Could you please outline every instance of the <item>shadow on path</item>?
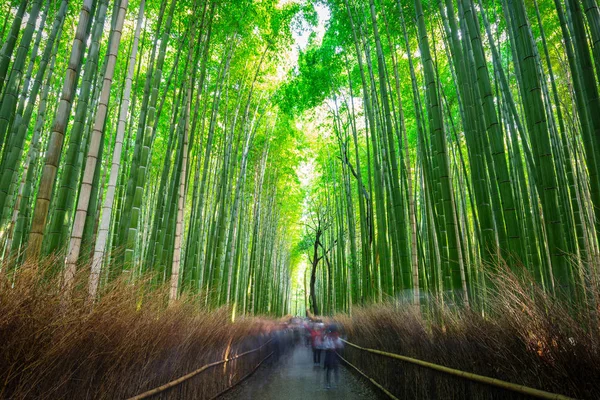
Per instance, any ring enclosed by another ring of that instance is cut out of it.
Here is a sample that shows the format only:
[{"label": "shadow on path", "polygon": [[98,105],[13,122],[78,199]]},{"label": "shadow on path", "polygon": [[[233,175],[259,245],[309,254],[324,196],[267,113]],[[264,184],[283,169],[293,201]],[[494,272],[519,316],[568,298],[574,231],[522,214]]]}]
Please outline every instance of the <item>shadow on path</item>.
[{"label": "shadow on path", "polygon": [[325,372],[322,366],[318,367],[313,366],[311,349],[303,346],[297,346],[277,362],[259,369],[253,376],[220,398],[220,400],[248,399],[275,400],[285,399],[294,400],[317,400],[326,399],[355,400],[376,399],[380,398],[369,385],[353,375],[341,365],[339,371],[339,385],[330,389],[326,389],[325,378]]}]

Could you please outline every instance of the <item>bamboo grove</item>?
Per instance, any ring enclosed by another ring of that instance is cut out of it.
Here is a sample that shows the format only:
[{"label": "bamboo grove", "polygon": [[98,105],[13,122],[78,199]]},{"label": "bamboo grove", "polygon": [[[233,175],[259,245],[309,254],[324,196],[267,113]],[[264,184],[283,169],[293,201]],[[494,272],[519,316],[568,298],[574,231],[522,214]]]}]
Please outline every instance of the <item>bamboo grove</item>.
[{"label": "bamboo grove", "polygon": [[2,154],[0,201],[3,255],[7,269],[32,265],[42,258],[59,255],[54,274],[60,274],[65,295],[71,294],[78,271],[88,276],[89,299],[95,299],[105,285],[120,277],[130,280],[150,276],[154,285],[169,285],[171,301],[184,292],[201,295],[208,306],[232,304],[237,314],[286,314],[291,292],[290,268],[292,248],[290,223],[300,211],[293,199],[300,194],[293,168],[298,156],[293,150],[298,135],[290,119],[271,106],[282,50],[290,47],[292,21],[304,12],[298,4],[280,5],[275,1],[199,1],[92,0],[74,1],[26,0],[3,2],[0,9],[1,67],[0,143]]},{"label": "bamboo grove", "polygon": [[[493,275],[505,266],[521,276],[528,275],[549,294],[572,304],[597,305],[600,225],[600,96],[600,9],[594,0],[134,0],[6,0],[0,6],[0,241],[4,280],[14,268],[33,267],[42,259],[52,256],[67,300],[82,273],[92,302],[114,280],[150,279],[155,287],[169,286],[171,302],[185,293],[198,295],[208,307],[229,305],[235,314],[288,314],[298,293],[315,315],[351,311],[352,306],[395,298],[418,304],[431,295],[449,304],[486,309],[485,288],[493,287]],[[313,30],[296,63],[291,54],[299,31]],[[298,170],[313,164],[309,185],[302,184]],[[307,266],[301,283],[293,278]]]},{"label": "bamboo grove", "polygon": [[599,12],[596,0],[363,0],[324,0],[331,15],[322,41],[314,40],[300,56],[299,64],[282,88],[282,108],[309,121],[320,118],[328,120],[317,127],[323,141],[315,151],[317,176],[306,218],[302,247],[310,264],[305,278],[306,302],[316,314],[349,311],[352,305],[394,299],[420,304],[432,295],[447,304],[486,310],[486,289],[494,289],[493,274],[507,267],[519,276],[530,278],[556,299],[574,305],[597,306],[599,220],[598,165],[600,145],[598,87],[600,81]]}]

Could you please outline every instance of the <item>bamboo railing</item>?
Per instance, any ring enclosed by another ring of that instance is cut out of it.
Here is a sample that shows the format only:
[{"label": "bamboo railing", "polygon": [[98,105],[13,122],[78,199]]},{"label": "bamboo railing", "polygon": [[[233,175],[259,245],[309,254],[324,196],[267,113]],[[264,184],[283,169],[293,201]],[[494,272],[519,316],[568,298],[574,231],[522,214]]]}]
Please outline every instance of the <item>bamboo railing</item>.
[{"label": "bamboo railing", "polygon": [[[159,394],[176,386],[205,371],[216,366],[229,362],[260,350],[273,340],[272,338],[260,346],[254,349],[211,363],[205,365],[187,374],[165,384],[130,398],[127,400],[137,400],[146,399]],[[273,354],[272,351],[269,355],[259,362],[258,366]],[[248,375],[243,378],[243,379],[236,383],[237,384],[247,377]],[[257,368],[255,366],[254,372]],[[228,390],[232,388],[229,386]]]},{"label": "bamboo railing", "polygon": [[[541,399],[556,400],[575,400],[567,396],[552,393],[537,389],[492,378],[447,367],[433,363],[409,357],[374,349],[366,348],[342,339],[342,341],[350,346],[363,351],[399,360],[444,373],[468,380],[522,394]],[[391,398],[396,399],[396,397],[356,367],[340,356],[340,358],[372,382]]]}]

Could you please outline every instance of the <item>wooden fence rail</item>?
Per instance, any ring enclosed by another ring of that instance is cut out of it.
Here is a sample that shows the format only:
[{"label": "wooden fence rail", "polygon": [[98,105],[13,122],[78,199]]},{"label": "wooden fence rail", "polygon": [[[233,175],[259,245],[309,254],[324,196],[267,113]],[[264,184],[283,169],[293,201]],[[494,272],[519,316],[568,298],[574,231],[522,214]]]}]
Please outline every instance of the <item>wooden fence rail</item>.
[{"label": "wooden fence rail", "polygon": [[[156,395],[174,387],[207,370],[211,368],[228,362],[242,357],[249,354],[254,353],[260,350],[272,341],[274,339],[271,339],[266,342],[257,348],[217,361],[203,366],[183,376],[165,384],[130,398],[127,400],[139,400],[148,398]],[[265,359],[269,357],[270,353]],[[262,361],[258,364],[262,363]]]},{"label": "wooden fence rail", "polygon": [[[556,394],[533,388],[508,382],[493,378],[488,377],[450,368],[433,363],[409,357],[374,349],[366,348],[347,341],[342,339],[342,341],[350,346],[363,351],[395,359],[410,363],[458,377],[464,379],[496,387],[518,393],[541,399],[554,400],[575,400],[565,395]],[[382,389],[383,387],[365,374],[352,364],[347,363]],[[382,391],[392,398],[396,398],[385,390]]]}]

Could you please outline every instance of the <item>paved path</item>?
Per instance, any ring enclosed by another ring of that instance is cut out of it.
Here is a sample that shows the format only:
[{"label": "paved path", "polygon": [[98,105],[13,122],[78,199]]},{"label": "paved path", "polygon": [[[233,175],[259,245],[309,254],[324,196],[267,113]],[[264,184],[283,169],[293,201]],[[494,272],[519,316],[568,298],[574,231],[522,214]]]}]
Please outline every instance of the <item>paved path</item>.
[{"label": "paved path", "polygon": [[326,389],[325,380],[325,372],[322,366],[317,367],[312,364],[312,350],[303,346],[298,346],[291,350],[276,363],[270,366],[262,367],[251,377],[221,398],[221,400],[247,399],[276,400],[363,400],[380,398],[371,387],[354,376],[341,365],[339,371],[339,383],[336,388]]}]

